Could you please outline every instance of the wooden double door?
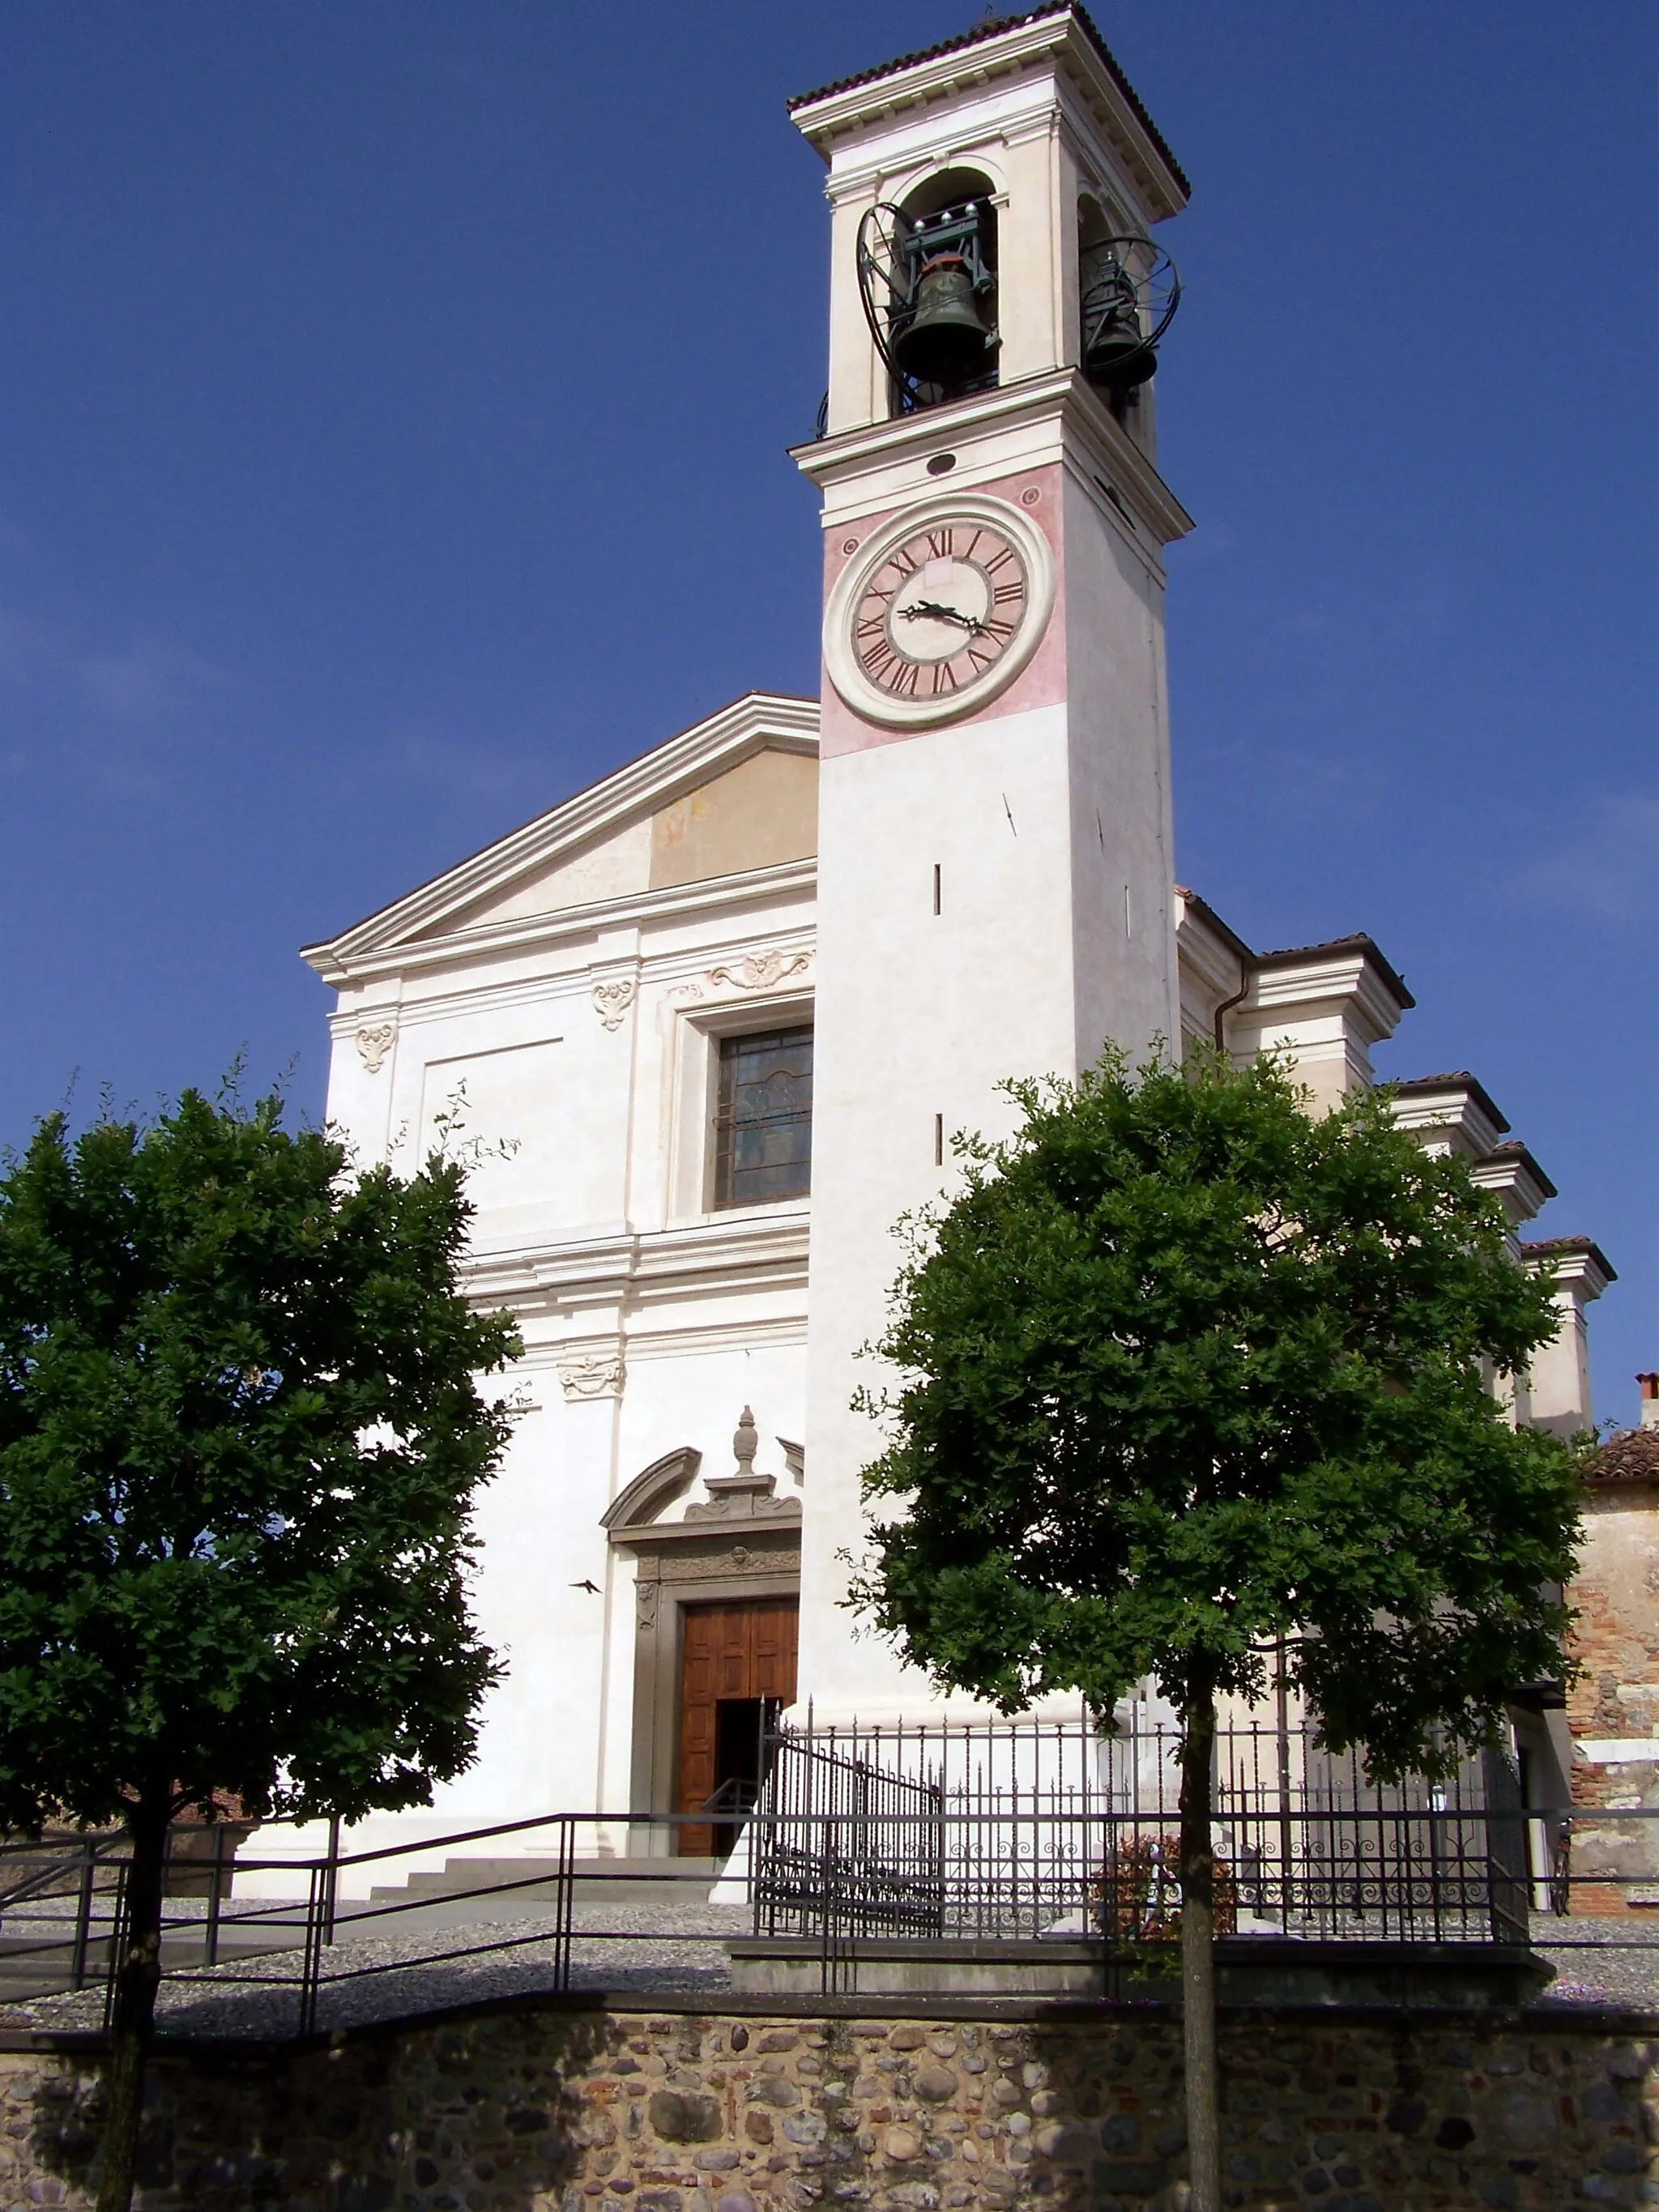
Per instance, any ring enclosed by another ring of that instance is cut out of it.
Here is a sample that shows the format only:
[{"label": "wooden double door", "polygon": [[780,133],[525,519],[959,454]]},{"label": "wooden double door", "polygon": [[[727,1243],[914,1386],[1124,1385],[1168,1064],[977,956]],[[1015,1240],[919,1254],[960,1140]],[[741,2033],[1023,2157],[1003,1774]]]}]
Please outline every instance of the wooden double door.
[{"label": "wooden double door", "polygon": [[799,1601],[793,1597],[687,1605],[684,1609],[676,1809],[684,1814],[708,1810],[711,1820],[678,1827],[679,1853],[703,1856],[729,1851],[736,1838],[735,1820],[750,1807],[763,1776],[763,1738],[779,1711],[795,1698]]}]

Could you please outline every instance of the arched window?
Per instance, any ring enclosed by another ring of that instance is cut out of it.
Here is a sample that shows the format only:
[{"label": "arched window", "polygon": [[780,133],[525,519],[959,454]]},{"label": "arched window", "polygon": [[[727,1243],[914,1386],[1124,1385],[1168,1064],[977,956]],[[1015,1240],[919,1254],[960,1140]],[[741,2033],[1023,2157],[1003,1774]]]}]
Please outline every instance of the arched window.
[{"label": "arched window", "polygon": [[997,221],[992,179],[975,169],[957,167],[934,173],[908,193],[899,206],[891,240],[891,299],[887,309],[887,349],[894,375],[890,412],[903,414],[994,386],[997,381]]},{"label": "arched window", "polygon": [[1078,359],[1087,377],[1100,389],[1121,420],[1134,409],[1140,384],[1151,374],[1155,358],[1144,342],[1146,334],[1139,292],[1146,276],[1146,244],[1103,200],[1087,193],[1079,199],[1078,211],[1079,332]]}]

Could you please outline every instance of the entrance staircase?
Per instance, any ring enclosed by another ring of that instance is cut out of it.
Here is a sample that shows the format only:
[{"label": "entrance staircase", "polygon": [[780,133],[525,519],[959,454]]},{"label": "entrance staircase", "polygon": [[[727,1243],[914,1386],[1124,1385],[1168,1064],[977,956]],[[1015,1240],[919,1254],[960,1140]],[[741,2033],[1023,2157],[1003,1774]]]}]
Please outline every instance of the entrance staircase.
[{"label": "entrance staircase", "polygon": [[[477,1893],[495,1890],[495,1902],[507,1910],[556,1898],[559,1862],[528,1855],[510,1858],[459,1856],[447,1859],[441,1871],[414,1872],[400,1885],[377,1885],[370,1890],[370,1905],[432,1903],[469,1898],[483,1907],[492,1901]],[[580,1857],[572,1862],[577,1905],[705,1905],[724,1862],[715,1858],[694,1856],[623,1858]]]}]

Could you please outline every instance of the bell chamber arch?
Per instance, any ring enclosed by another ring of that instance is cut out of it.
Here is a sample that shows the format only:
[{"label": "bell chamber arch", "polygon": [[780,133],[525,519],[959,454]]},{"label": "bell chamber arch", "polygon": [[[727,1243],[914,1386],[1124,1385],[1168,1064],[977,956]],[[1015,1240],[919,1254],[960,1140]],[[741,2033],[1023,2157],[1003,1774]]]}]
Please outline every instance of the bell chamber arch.
[{"label": "bell chamber arch", "polygon": [[1128,415],[1157,369],[1157,346],[1180,303],[1180,278],[1166,252],[1091,190],[1084,191],[1077,203],[1078,324],[1075,359],[1121,420]]},{"label": "bell chamber arch", "polygon": [[859,283],[866,318],[889,379],[889,413],[899,416],[996,386],[998,223],[994,181],[981,169],[958,166],[936,171],[915,185],[897,203],[878,203],[862,219],[857,243]]}]

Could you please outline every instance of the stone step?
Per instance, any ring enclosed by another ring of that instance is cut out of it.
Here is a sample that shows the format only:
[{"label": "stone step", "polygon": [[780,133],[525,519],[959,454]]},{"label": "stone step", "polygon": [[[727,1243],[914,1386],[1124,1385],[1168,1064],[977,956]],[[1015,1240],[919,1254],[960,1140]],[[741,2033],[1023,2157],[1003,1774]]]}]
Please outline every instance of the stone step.
[{"label": "stone step", "polygon": [[[665,1858],[583,1857],[574,1862],[577,1903],[705,1904],[723,1863],[710,1857]],[[447,1899],[498,1884],[516,1885],[499,1893],[504,1899],[551,1900],[556,1894],[558,1862],[526,1856],[510,1859],[462,1856],[448,1859],[441,1870],[412,1873],[402,1884],[374,1886],[370,1893],[370,1904]]]}]

